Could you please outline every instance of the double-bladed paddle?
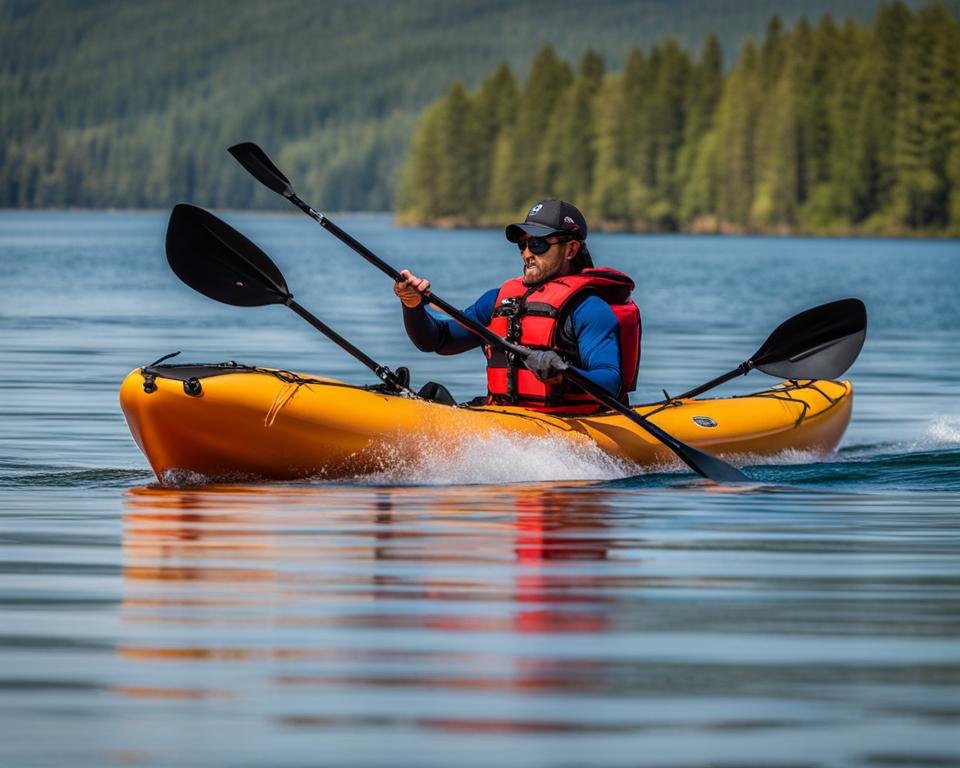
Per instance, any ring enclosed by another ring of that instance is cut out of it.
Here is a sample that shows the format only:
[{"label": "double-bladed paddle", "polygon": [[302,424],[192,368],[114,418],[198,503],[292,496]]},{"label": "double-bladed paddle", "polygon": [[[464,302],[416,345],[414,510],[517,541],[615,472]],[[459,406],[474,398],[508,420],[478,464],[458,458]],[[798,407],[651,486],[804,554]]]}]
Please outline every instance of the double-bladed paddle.
[{"label": "double-bladed paddle", "polygon": [[177,276],[191,288],[216,301],[236,306],[249,307],[276,304],[286,305],[372,371],[385,383],[409,396],[414,395],[396,373],[386,366],[379,364],[345,339],[295,301],[280,270],[261,249],[239,232],[204,209],[188,204],[177,204],[171,213],[166,234],[166,252],[169,265]]},{"label": "double-bladed paddle", "polygon": [[[750,482],[748,478],[739,470],[728,463],[684,443],[669,434],[620,401],[605,390],[571,368],[567,368],[561,375],[608,408],[620,413],[635,423],[668,448],[696,473],[715,482],[729,483]],[[256,178],[269,188],[286,198],[373,265],[396,281],[403,279],[398,271],[382,260],[325,216],[311,207],[296,194],[289,179],[283,174],[259,146],[250,141],[229,147],[228,151]],[[501,349],[523,362],[532,350],[509,342],[462,313],[459,309],[431,293],[423,296],[424,301],[435,306],[463,326],[480,337],[488,344]]]},{"label": "double-bladed paddle", "polygon": [[773,376],[791,380],[836,379],[845,372],[856,359],[864,343],[867,324],[866,307],[860,299],[847,298],[814,307],[797,314],[779,325],[752,357],[727,373],[671,399],[680,400],[697,396],[727,381],[756,369]]}]

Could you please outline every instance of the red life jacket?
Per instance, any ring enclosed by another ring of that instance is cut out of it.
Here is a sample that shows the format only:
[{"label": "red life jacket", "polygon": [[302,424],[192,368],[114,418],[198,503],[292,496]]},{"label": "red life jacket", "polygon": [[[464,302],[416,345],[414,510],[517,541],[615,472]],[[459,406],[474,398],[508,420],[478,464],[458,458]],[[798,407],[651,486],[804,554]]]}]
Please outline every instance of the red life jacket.
[{"label": "red life jacket", "polygon": [[[553,279],[534,287],[525,286],[520,278],[509,280],[500,288],[488,328],[499,336],[532,349],[550,349],[556,351],[571,365],[582,367],[576,339],[568,338],[563,326],[573,309],[590,295],[598,295],[609,304],[619,324],[621,388],[616,397],[626,403],[628,393],[635,390],[640,356],[641,322],[639,309],[630,297],[635,282],[626,274],[610,268],[587,268],[576,274]],[[519,361],[514,361],[502,351],[488,346],[484,348],[487,358],[488,402],[521,406],[543,412],[590,413],[603,410],[603,406],[584,392],[563,382],[555,385],[541,381]]]}]

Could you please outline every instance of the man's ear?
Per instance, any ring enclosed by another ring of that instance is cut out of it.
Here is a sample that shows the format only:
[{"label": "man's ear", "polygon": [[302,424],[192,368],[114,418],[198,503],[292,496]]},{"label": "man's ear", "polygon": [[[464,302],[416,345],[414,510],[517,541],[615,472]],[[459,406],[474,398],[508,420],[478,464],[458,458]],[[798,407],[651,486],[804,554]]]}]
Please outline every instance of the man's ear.
[{"label": "man's ear", "polygon": [[571,260],[575,258],[580,251],[582,247],[582,242],[578,240],[570,240],[569,243],[573,243],[576,247],[572,249],[568,249],[568,254],[564,256],[566,260]]}]

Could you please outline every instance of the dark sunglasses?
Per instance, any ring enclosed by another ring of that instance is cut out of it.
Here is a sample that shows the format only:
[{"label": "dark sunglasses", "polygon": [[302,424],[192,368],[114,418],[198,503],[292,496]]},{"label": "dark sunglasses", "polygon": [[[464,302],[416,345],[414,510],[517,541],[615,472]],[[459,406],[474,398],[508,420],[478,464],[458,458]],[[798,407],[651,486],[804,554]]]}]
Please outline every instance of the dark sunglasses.
[{"label": "dark sunglasses", "polygon": [[541,255],[547,252],[553,245],[568,242],[571,238],[565,237],[551,243],[547,238],[556,235],[542,236],[533,236],[516,241],[521,254],[527,247],[534,255]]}]

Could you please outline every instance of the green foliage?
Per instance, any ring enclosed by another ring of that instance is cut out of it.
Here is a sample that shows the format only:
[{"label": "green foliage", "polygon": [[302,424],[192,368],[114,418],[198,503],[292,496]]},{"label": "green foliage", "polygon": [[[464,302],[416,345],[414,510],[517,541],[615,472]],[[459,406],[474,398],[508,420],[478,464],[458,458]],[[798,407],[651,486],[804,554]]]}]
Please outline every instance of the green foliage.
[{"label": "green foliage", "polygon": [[[748,38],[731,70],[724,75],[719,40],[708,35],[696,61],[669,37],[645,53],[634,48],[619,73],[607,75],[597,53],[585,53],[574,76],[549,46],[538,52],[521,92],[515,121],[499,121],[499,136],[486,132],[470,167],[493,169],[489,194],[475,193],[470,200],[487,200],[487,207],[433,207],[408,196],[400,202],[406,216],[421,221],[470,217],[470,223],[514,214],[538,197],[562,197],[578,203],[593,222],[611,227],[647,230],[861,232],[960,232],[960,20],[941,2],[913,11],[901,2],[881,7],[870,27],[848,20],[838,25],[829,14],[813,26],[802,18],[789,30],[775,17],[769,22],[761,45]],[[426,139],[435,118],[429,110],[416,133],[408,168],[452,162],[457,156],[440,141]],[[482,89],[476,95],[458,94],[462,111],[491,95]],[[513,84],[501,67],[495,79]]]},{"label": "green foliage", "polygon": [[595,162],[595,145],[593,108],[598,89],[603,79],[604,66],[601,58],[591,50],[587,50],[580,61],[577,78],[558,101],[547,126],[545,142],[541,152],[540,174],[545,187],[553,197],[578,199],[589,194],[592,187],[592,175]]},{"label": "green foliage", "polygon": [[[604,185],[618,206],[626,194],[631,219],[670,218],[687,185],[678,179],[706,162],[672,135],[676,103],[669,81],[687,64],[683,50],[696,46],[708,31],[717,34],[718,50],[735,51],[747,35],[761,36],[765,19],[757,15],[758,3],[739,0],[675,0],[669,4],[618,0],[551,0],[548,13],[540,3],[493,0],[324,0],[308,4],[295,0],[165,0],[161,3],[114,0],[0,0],[0,206],[168,207],[180,199],[221,207],[282,207],[283,201],[255,184],[223,151],[234,142],[254,139],[283,164],[304,196],[323,209],[389,209],[396,189],[402,206],[437,211],[434,203],[412,202],[411,174],[397,175],[423,110],[459,80],[470,103],[485,100],[473,91],[500,61],[505,65],[489,86],[498,105],[478,106],[462,124],[476,144],[466,161],[475,176],[463,182],[472,190],[486,190],[485,210],[512,214],[541,189],[538,173],[549,174],[558,189],[593,196]],[[645,109],[642,119],[655,133],[639,154],[632,151],[628,132],[609,123],[596,93],[607,88],[602,63],[621,70],[634,47],[652,48],[671,34],[677,38],[677,52],[661,50],[662,78],[649,96],[629,106]],[[549,40],[555,52],[548,67],[561,80],[551,85],[553,107],[591,113],[582,121],[561,110],[535,125],[521,93],[531,73],[531,56]],[[764,12],[778,13],[784,24],[822,11],[828,0],[763,0]],[[596,171],[610,160],[613,140],[634,181],[626,193]],[[880,0],[829,0],[836,12],[867,20]],[[545,128],[542,146],[577,147],[572,165],[531,147],[532,135]],[[575,78],[566,62],[581,61]],[[674,163],[686,169],[669,180]],[[460,118],[447,113],[445,130]],[[656,111],[667,97],[669,112]],[[682,107],[687,122],[694,105]]]},{"label": "green foliage", "polygon": [[705,40],[698,60],[694,66],[691,74],[686,105],[682,144],[677,159],[676,182],[679,200],[678,217],[680,221],[692,222],[714,210],[715,194],[709,183],[702,183],[712,175],[704,165],[712,151],[711,131],[717,102],[722,88],[722,54],[717,37],[711,34]]}]

